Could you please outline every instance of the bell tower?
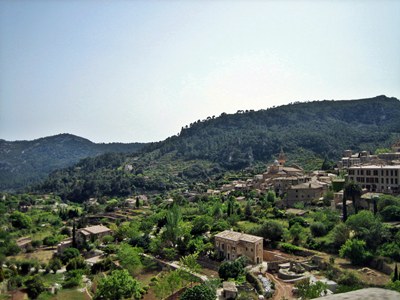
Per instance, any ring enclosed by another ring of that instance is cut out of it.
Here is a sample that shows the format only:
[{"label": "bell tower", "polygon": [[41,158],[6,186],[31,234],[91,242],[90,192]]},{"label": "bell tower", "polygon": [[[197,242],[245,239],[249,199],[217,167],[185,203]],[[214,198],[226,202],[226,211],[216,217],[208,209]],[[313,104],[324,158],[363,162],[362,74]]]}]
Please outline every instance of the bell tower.
[{"label": "bell tower", "polygon": [[287,159],[282,147],[281,148],[281,149],[278,159],[279,164],[282,166],[284,166],[284,165],[286,161],[286,159]]}]

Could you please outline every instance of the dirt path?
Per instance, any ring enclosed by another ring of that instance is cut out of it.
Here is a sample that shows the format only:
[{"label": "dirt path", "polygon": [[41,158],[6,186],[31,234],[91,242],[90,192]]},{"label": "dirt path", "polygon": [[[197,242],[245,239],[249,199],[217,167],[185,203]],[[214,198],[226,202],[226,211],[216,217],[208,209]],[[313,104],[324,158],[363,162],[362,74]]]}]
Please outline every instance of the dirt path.
[{"label": "dirt path", "polygon": [[296,299],[292,294],[291,289],[292,291],[293,285],[289,284],[282,281],[275,276],[269,273],[265,273],[265,274],[271,281],[275,283],[275,292],[272,298],[271,297],[272,300],[291,299]]}]

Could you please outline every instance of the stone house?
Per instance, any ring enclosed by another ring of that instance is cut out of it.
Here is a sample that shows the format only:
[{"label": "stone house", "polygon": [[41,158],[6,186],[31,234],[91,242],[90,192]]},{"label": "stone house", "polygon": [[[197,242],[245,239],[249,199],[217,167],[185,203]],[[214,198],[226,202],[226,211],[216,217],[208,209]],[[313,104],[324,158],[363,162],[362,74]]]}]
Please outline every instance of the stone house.
[{"label": "stone house", "polygon": [[65,250],[66,249],[70,247],[72,247],[72,239],[70,238],[67,239],[62,241],[57,245],[57,252],[58,254],[62,254]]},{"label": "stone house", "polygon": [[32,246],[32,239],[29,237],[22,237],[18,239],[17,239],[16,243],[19,248],[23,251],[27,251],[28,248]]},{"label": "stone house", "polygon": [[233,231],[229,230],[226,230],[215,235],[215,246],[217,250],[220,257],[229,260],[234,260],[241,256],[246,256],[253,263],[257,264],[262,263],[263,259],[263,238],[256,236]]},{"label": "stone house", "polygon": [[238,294],[238,290],[236,286],[235,282],[225,281],[223,283],[223,295],[224,299],[234,299],[236,298]]},{"label": "stone house", "polygon": [[93,242],[107,235],[111,235],[112,234],[112,230],[105,226],[101,225],[94,225],[96,226],[85,227],[87,228],[82,228],[77,231],[76,239],[78,244],[81,244],[85,242]]},{"label": "stone house", "polygon": [[306,183],[295,185],[288,189],[287,194],[286,203],[287,207],[292,207],[295,203],[302,202],[305,204],[311,204],[313,200],[319,200],[324,194],[327,190],[327,184],[323,184],[318,182],[310,182]]}]

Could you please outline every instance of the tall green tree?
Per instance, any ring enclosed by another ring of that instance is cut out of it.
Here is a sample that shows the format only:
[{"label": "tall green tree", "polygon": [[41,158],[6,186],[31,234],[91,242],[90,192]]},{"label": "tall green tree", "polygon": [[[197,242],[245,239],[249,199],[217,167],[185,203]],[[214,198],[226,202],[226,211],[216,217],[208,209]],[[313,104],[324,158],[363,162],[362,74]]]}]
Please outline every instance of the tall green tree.
[{"label": "tall green tree", "polygon": [[127,270],[114,270],[111,274],[101,279],[98,283],[96,293],[94,298],[96,299],[119,300],[119,299],[128,298],[140,299],[144,291],[138,281],[130,276]]},{"label": "tall green tree", "polygon": [[32,299],[36,299],[45,289],[45,287],[42,279],[40,275],[37,274],[28,278],[25,282],[26,289],[28,296]]},{"label": "tall green tree", "polygon": [[346,222],[346,226],[354,233],[354,237],[358,239],[366,242],[368,249],[375,251],[383,242],[387,240],[390,235],[388,228],[384,225],[378,217],[375,217],[371,211],[363,210],[357,214],[350,216]]},{"label": "tall green tree", "polygon": [[345,185],[344,192],[347,197],[351,197],[354,210],[355,214],[359,213],[358,212],[358,201],[360,198],[362,191],[361,187],[359,185],[352,181],[351,181]]},{"label": "tall green tree", "polygon": [[170,246],[175,246],[179,235],[179,226],[182,220],[182,214],[180,208],[175,203],[167,212],[166,218],[166,222],[164,234],[165,239],[172,245]]},{"label": "tall green tree", "polygon": [[216,290],[209,285],[205,283],[192,287],[187,289],[182,295],[180,299],[183,300],[212,300],[216,299]]},{"label": "tall green tree", "polygon": [[327,290],[327,285],[324,283],[320,281],[314,282],[316,283],[311,283],[309,278],[306,278],[296,283],[295,286],[296,287],[298,291],[298,295],[303,299],[310,299],[322,297]]},{"label": "tall green tree", "polygon": [[128,270],[131,275],[135,275],[136,274],[141,270],[143,266],[139,255],[143,251],[139,248],[130,246],[131,245],[123,243],[120,247],[117,253],[117,256],[122,266],[127,270]]}]

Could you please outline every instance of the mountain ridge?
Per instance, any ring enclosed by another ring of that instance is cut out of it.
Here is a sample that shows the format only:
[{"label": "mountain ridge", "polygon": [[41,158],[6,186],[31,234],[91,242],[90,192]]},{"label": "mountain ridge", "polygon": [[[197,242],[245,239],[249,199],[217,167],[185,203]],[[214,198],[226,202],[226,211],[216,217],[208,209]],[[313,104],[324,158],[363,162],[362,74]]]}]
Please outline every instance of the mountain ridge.
[{"label": "mountain ridge", "polygon": [[346,149],[375,151],[378,147],[386,147],[400,138],[400,103],[399,99],[382,96],[358,100],[338,101],[329,100],[290,104],[258,111],[241,111],[234,114],[222,114],[218,117],[210,117],[203,121],[199,120],[183,128],[179,134],[160,142],[146,144],[141,150],[140,154],[97,158],[81,161],[76,167],[54,172],[38,189],[43,192],[55,191],[62,194],[64,198],[71,198],[80,201],[88,197],[105,194],[109,196],[124,196],[134,192],[153,191],[163,191],[177,187],[194,186],[199,182],[217,177],[226,171],[239,171],[259,165],[263,165],[275,159],[281,148],[288,154],[289,163],[296,163],[307,169],[320,168],[325,157],[332,161],[337,160]]},{"label": "mountain ridge", "polygon": [[87,157],[93,157],[108,152],[136,152],[145,144],[139,143],[131,143],[127,144],[119,143],[112,143],[106,144],[94,143],[85,138],[70,134],[58,134],[56,135],[30,140],[12,141],[0,140],[0,190],[6,191],[7,190],[13,191],[27,186],[27,185],[36,183],[45,178],[48,174],[57,169],[64,168],[72,165]]}]

